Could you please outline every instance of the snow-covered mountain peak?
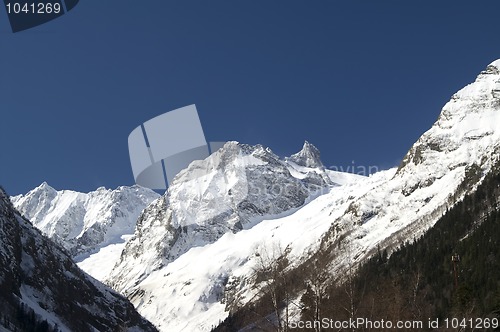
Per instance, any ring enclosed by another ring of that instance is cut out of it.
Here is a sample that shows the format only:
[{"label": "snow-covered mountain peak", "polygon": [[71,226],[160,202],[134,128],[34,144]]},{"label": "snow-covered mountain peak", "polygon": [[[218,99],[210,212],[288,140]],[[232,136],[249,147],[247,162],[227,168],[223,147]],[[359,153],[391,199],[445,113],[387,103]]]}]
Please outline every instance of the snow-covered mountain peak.
[{"label": "snow-covered mountain peak", "polygon": [[170,192],[174,192],[178,186],[182,186],[187,182],[208,176],[214,172],[235,170],[253,166],[262,165],[269,163],[278,163],[279,158],[268,149],[264,149],[261,145],[252,146],[239,143],[235,141],[229,141],[221,148],[205,159],[193,161],[188,167],[180,172],[174,179],[169,189]]},{"label": "snow-covered mountain peak", "polygon": [[[41,199],[50,199],[56,196],[57,194],[57,190],[55,189],[46,182],[45,181],[42,183],[31,191],[30,190],[30,194],[38,197]],[[11,200],[21,199],[20,198],[24,195],[20,195],[12,197],[11,196]]]},{"label": "snow-covered mountain peak", "polygon": [[26,194],[12,197],[11,200],[20,213],[28,219],[47,236],[65,247],[74,256],[79,254],[90,253],[110,243],[123,242],[121,238],[123,234],[132,234],[134,230],[136,221],[141,211],[153,201],[160,196],[149,189],[138,186],[127,187],[123,185],[113,190],[102,187],[90,193],[81,193],[69,190],[57,191],[44,182],[39,186]]},{"label": "snow-covered mountain peak", "polygon": [[[336,225],[342,225],[347,230],[354,229],[351,235],[345,240],[354,251],[362,253],[361,258],[376,246],[398,246],[398,238],[416,238],[424,232],[449,208],[462,199],[465,193],[474,191],[500,157],[500,99],[496,92],[500,79],[499,61],[495,61],[476,77],[475,81],[454,94],[449,102],[445,104],[438,119],[427,132],[422,135],[407,153],[393,178],[352,203],[344,215],[336,221]],[[330,244],[338,240],[338,230],[332,227]],[[332,264],[338,263],[343,258],[337,255]]]},{"label": "snow-covered mountain peak", "polygon": [[482,157],[491,155],[500,142],[500,133],[497,128],[500,120],[500,61],[499,59],[488,66],[486,70],[480,73],[475,81],[454,94],[450,101],[444,106],[438,119],[430,129],[420,137],[404,158],[399,170],[398,175],[408,171],[414,171],[416,165],[423,164],[428,166],[428,171],[434,174],[434,178],[440,178],[452,169],[465,164],[469,165],[475,163],[480,164]]},{"label": "snow-covered mountain peak", "polygon": [[[302,205],[320,189],[327,191],[333,184],[324,169],[303,169],[295,171],[268,148],[258,145],[249,145],[236,142],[228,142],[219,150],[204,160],[195,161],[177,175],[164,196],[146,209],[139,219],[137,229],[134,236],[128,243],[122,255],[120,264],[114,269],[111,281],[115,288],[124,291],[130,286],[130,282],[145,278],[148,273],[174,260],[192,247],[212,243],[228,232],[235,233],[251,227],[265,218],[291,212]],[[309,146],[306,151],[313,151]]]},{"label": "snow-covered mountain peak", "polygon": [[500,59],[497,59],[488,65],[485,71],[482,72],[482,74],[500,74]]},{"label": "snow-covered mountain peak", "polygon": [[449,102],[453,102],[461,99],[464,100],[477,100],[475,101],[490,99],[492,96],[498,98],[494,93],[494,91],[500,89],[500,60],[498,60],[488,65],[486,69],[479,74],[474,82],[468,85],[456,93],[452,98],[453,99]]},{"label": "snow-covered mountain peak", "polygon": [[43,181],[37,188],[37,189],[44,190],[55,190],[54,188],[49,185],[46,181]]},{"label": "snow-covered mountain peak", "polygon": [[298,165],[303,167],[314,168],[318,168],[323,167],[320,157],[320,153],[318,149],[312,144],[305,140],[302,150],[285,159],[288,161],[291,161]]}]

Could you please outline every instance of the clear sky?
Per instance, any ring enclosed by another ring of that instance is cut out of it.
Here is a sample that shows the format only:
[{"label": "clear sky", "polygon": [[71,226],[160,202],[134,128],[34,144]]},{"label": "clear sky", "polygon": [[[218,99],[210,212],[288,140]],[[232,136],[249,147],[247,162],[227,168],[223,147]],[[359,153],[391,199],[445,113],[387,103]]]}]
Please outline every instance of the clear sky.
[{"label": "clear sky", "polygon": [[100,186],[113,187],[134,184],[128,153],[127,137],[134,128],[152,117],[189,104],[196,104],[208,141],[235,140],[246,143],[261,143],[282,156],[298,151],[306,139],[320,148],[324,164],[346,167],[352,164],[387,168],[397,165],[414,141],[431,126],[452,94],[473,80],[486,65],[500,57],[500,1],[329,1],[255,0],[237,1],[83,0],[69,13],[45,25],[15,34],[11,33],[4,7],[0,8],[0,142],[0,184],[11,194],[25,193],[45,180],[57,189],[91,191]]}]

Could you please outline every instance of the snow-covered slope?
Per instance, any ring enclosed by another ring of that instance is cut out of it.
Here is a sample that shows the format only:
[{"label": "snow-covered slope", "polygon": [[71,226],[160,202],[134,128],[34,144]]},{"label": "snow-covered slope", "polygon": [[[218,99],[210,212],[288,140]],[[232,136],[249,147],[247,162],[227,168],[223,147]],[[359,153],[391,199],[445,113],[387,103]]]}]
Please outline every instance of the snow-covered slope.
[{"label": "snow-covered slope", "polygon": [[138,186],[127,187],[123,186],[113,190],[101,188],[87,194],[68,190],[57,191],[45,182],[25,195],[16,196],[11,198],[14,205],[24,217],[28,219],[47,236],[65,247],[77,260],[81,260],[100,249],[112,244],[125,243],[123,236],[134,233],[136,221],[142,210],[160,196],[152,190]]},{"label": "snow-covered slope", "polygon": [[[164,331],[207,331],[220,320],[227,316],[225,309],[238,307],[254,299],[260,283],[254,272],[257,257],[275,252],[275,248],[282,248],[292,264],[290,268],[307,260],[318,249],[331,255],[331,272],[340,277],[344,268],[367,258],[376,248],[396,245],[421,234],[432,225],[443,212],[462,198],[465,192],[473,190],[498,158],[500,138],[500,61],[496,61],[477,77],[475,82],[461,90],[445,106],[437,122],[412,147],[399,168],[338,186],[326,182],[321,165],[310,161],[316,159],[312,150],[299,153],[283,162],[271,157],[266,149],[231,143],[218,153],[204,161],[196,162],[178,176],[167,194],[145,210],[141,216],[133,239],[129,242],[109,280],[112,285],[129,297],[140,312],[153,321]],[[315,184],[322,194],[300,209],[310,194],[311,184]],[[252,192],[254,186],[263,189]]]},{"label": "snow-covered slope", "polygon": [[279,218],[269,218],[249,229],[236,233],[228,232],[214,243],[198,247],[194,247],[171,263],[151,273],[138,285],[127,290],[128,297],[142,315],[152,320],[161,331],[209,331],[228,315],[226,306],[243,305],[260,294],[253,279],[263,256],[267,260],[277,259],[283,252],[287,252],[291,267],[296,266],[319,248],[322,236],[355,198],[359,197],[389,179],[395,173],[394,169],[378,173],[370,177],[360,177],[356,182],[334,187],[326,194],[320,196],[290,215]]},{"label": "snow-covered slope", "polygon": [[[357,260],[363,259],[380,242],[387,238],[385,245],[398,243],[403,239],[413,239],[429,228],[444,211],[462,198],[465,192],[474,190],[499,157],[500,147],[500,97],[497,92],[500,88],[500,59],[488,66],[477,78],[474,82],[456,93],[444,107],[436,123],[425,133],[419,139],[408,152],[395,175],[388,183],[373,190],[351,204],[345,214],[337,220],[329,233],[325,246],[339,240],[339,228],[349,235],[343,241],[348,242],[351,250],[357,254]],[[333,265],[339,262],[334,258]]]},{"label": "snow-covered slope", "polygon": [[[251,227],[267,217],[290,213],[307,202],[310,197],[334,185],[322,168],[301,169],[300,177],[291,175],[288,163],[281,160],[269,149],[259,145],[251,146],[234,142],[229,142],[205,160],[194,162],[175,177],[165,196],[146,208],[139,219],[134,237],[128,242],[119,263],[114,269],[109,279],[110,284],[120,292],[128,293],[128,289],[147,277],[152,272],[173,261],[193,247],[213,243],[228,232],[234,233]],[[303,149],[310,149],[310,145],[306,144]]]},{"label": "snow-covered slope", "polygon": [[81,271],[64,250],[44,236],[16,211],[4,191],[0,187],[0,314],[2,318],[0,324],[10,331],[30,330],[45,331],[56,326],[59,331],[154,331],[157,330],[139,315],[128,301]]}]

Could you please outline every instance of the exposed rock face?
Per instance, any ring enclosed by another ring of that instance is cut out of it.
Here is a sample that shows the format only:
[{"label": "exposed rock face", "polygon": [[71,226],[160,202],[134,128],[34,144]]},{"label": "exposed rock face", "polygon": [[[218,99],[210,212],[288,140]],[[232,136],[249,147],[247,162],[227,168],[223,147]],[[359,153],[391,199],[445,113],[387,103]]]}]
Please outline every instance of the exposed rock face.
[{"label": "exposed rock face", "polygon": [[320,157],[320,153],[318,149],[313,145],[305,140],[302,150],[297,153],[292,155],[288,158],[286,158],[287,161],[291,161],[300,166],[311,168],[318,168],[323,167]]}]

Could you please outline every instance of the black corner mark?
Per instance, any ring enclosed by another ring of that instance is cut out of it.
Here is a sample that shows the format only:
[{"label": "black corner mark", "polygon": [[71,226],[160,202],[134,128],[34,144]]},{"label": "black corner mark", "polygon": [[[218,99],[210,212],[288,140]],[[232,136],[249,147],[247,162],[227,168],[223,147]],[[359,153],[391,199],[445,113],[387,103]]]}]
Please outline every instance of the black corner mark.
[{"label": "black corner mark", "polygon": [[66,12],[74,8],[78,4],[79,0],[4,0],[6,10],[10,23],[13,32],[17,32],[29,29],[48,22],[63,15]]}]

